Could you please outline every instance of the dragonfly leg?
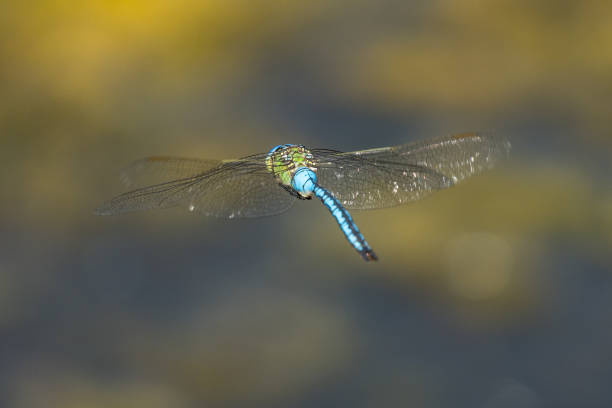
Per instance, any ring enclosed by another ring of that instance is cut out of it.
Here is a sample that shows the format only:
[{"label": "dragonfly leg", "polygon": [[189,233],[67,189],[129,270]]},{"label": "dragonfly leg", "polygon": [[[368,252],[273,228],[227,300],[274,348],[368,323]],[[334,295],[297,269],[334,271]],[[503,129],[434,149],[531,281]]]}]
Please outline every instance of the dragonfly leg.
[{"label": "dragonfly leg", "polygon": [[291,187],[283,184],[281,183],[278,184],[284,189],[291,195],[299,199],[304,200],[308,200],[312,199],[312,196],[306,196],[306,197],[300,194]]}]

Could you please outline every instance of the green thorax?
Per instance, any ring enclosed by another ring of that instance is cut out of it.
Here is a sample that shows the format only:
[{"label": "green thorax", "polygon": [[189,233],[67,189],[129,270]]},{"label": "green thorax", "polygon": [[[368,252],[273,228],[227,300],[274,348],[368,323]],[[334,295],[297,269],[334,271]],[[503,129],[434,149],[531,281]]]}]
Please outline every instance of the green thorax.
[{"label": "green thorax", "polygon": [[290,188],[292,179],[298,168],[307,167],[316,172],[315,162],[312,153],[302,145],[289,145],[285,147],[281,147],[270,153],[266,159],[266,166],[269,172],[271,172],[280,183]]}]

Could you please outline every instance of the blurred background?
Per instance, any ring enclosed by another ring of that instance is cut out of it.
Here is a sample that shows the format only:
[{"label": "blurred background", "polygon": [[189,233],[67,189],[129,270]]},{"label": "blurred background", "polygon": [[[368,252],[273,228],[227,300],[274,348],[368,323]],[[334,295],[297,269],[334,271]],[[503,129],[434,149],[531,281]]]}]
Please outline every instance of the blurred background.
[{"label": "blurred background", "polygon": [[[612,112],[612,7],[608,1],[298,0],[275,1],[229,0],[60,0],[10,1],[0,2],[0,183],[0,406],[12,407],[402,407],[612,407],[612,203],[610,119]],[[513,139],[512,159],[492,172],[410,206],[352,214],[381,261],[367,264],[352,250],[323,206],[301,201],[280,217],[234,221],[210,219],[172,210],[103,218],[92,215],[94,207],[123,190],[118,179],[120,169],[135,159],[158,154],[208,158],[232,158],[265,151],[282,142],[349,151],[398,144],[439,135],[495,128]]]}]

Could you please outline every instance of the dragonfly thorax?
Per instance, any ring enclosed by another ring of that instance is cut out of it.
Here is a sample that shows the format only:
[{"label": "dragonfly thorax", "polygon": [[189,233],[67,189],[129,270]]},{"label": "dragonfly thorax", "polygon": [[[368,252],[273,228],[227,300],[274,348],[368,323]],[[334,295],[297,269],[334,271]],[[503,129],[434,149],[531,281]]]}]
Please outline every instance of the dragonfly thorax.
[{"label": "dragonfly thorax", "polygon": [[[309,179],[316,184],[316,168],[314,158],[311,152],[302,145],[294,145],[289,144],[277,146],[270,151],[266,159],[266,166],[268,171],[273,174],[280,184],[293,189],[303,197],[307,198],[312,195],[312,190],[309,188],[310,184],[306,183]],[[304,182],[306,185],[304,190]]]}]

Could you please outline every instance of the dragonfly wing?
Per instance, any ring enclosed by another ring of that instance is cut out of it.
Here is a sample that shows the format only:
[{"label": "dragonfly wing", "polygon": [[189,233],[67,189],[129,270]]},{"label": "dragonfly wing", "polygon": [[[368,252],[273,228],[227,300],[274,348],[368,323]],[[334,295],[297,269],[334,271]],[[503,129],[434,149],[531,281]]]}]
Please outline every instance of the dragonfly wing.
[{"label": "dragonfly wing", "polygon": [[138,189],[119,195],[97,209],[96,213],[100,215],[112,215],[132,211],[176,207],[182,207],[190,211],[222,218],[234,218],[257,217],[279,214],[289,209],[296,199],[282,188],[267,170],[263,160],[264,156],[225,162],[210,170],[198,175]]},{"label": "dragonfly wing", "polygon": [[163,156],[152,156],[134,162],[122,170],[120,177],[122,182],[126,187],[131,188],[150,186],[170,181],[192,177],[205,172],[219,166],[222,162],[218,160],[208,160]]},{"label": "dragonfly wing", "polygon": [[432,192],[449,186],[452,182],[444,176],[431,169],[417,165],[377,161],[357,155],[327,150],[316,149],[312,151],[317,163],[318,184],[328,190],[348,209],[371,209],[391,207],[420,199]]},{"label": "dragonfly wing", "polygon": [[400,164],[419,165],[433,170],[451,179],[456,183],[491,168],[498,162],[508,156],[511,146],[507,138],[493,133],[463,133],[391,147],[366,150],[348,153],[350,155],[357,155],[378,162],[390,162]]},{"label": "dragonfly wing", "polygon": [[499,161],[507,156],[511,147],[509,141],[503,137],[492,133],[467,133],[420,141],[398,146],[372,149],[346,153],[324,150],[313,150],[314,156],[319,158],[318,169],[319,184],[328,189],[347,209],[370,209],[390,207],[419,199],[434,191],[449,187],[471,176],[491,168]]},{"label": "dragonfly wing", "polygon": [[[219,175],[214,176],[197,186],[197,194],[187,204],[188,209],[205,215],[223,218],[249,218],[276,215],[288,210],[297,199],[280,186],[272,174],[267,171],[264,163],[255,171],[249,171],[245,174],[239,169]],[[223,166],[232,166],[231,163]]]}]

